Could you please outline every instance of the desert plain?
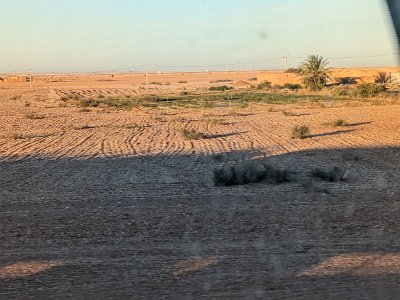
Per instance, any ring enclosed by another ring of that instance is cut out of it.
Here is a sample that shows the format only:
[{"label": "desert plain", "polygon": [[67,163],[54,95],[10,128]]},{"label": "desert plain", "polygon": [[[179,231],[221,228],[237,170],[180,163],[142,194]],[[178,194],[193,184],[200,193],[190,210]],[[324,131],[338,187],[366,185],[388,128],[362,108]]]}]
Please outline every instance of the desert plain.
[{"label": "desert plain", "polygon": [[[22,80],[0,82],[0,299],[357,299],[393,299],[393,295],[400,294],[400,203],[400,97],[395,85],[386,93],[367,99],[332,95],[331,90],[340,86],[314,93],[303,90],[280,90],[257,89],[267,72],[246,72],[157,73],[141,74],[34,74],[32,86]],[[249,161],[258,164],[267,164],[288,172],[288,182],[261,182],[229,186],[214,185],[213,172],[218,168],[239,165]],[[310,175],[314,169],[329,170],[336,167],[342,171],[341,180],[325,181]],[[307,125],[311,132],[303,139],[291,139],[291,131],[295,125]],[[286,84],[293,74],[270,72],[273,84]],[[361,78],[360,70],[345,70],[345,77]],[[188,138],[182,131],[202,133],[199,139]],[[372,69],[361,73],[370,79],[381,70]],[[226,91],[210,91],[210,87],[227,85]]]}]

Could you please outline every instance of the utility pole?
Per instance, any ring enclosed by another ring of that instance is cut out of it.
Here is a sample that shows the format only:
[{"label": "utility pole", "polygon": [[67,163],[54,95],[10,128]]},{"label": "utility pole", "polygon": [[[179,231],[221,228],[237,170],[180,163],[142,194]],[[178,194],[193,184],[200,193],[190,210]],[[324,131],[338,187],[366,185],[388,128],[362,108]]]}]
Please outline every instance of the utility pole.
[{"label": "utility pole", "polygon": [[29,69],[29,79],[30,89],[32,89],[32,69]]},{"label": "utility pole", "polygon": [[145,68],[145,77],[146,83],[145,81],[146,85],[146,91],[148,88],[148,66],[146,63]]},{"label": "utility pole", "polygon": [[284,63],[284,70],[285,72],[288,68],[288,55],[284,56],[283,55]]}]

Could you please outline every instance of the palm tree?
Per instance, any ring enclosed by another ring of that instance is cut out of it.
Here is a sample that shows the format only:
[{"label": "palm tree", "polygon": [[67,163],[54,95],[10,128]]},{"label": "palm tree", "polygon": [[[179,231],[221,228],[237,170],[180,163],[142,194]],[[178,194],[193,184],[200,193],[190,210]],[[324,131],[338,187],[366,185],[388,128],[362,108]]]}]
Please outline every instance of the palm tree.
[{"label": "palm tree", "polygon": [[317,55],[310,55],[303,63],[300,67],[298,73],[301,76],[303,84],[308,88],[313,91],[317,90],[321,90],[327,83],[330,78],[331,80],[330,73],[330,68],[325,67],[328,65],[328,61],[321,56]]}]

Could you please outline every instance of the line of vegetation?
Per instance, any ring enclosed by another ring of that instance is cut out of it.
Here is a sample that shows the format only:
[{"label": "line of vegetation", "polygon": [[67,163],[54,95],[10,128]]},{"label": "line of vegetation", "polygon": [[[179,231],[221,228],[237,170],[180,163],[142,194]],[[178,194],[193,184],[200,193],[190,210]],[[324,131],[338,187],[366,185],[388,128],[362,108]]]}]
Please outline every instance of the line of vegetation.
[{"label": "line of vegetation", "polygon": [[224,85],[222,86],[213,86],[208,89],[211,91],[226,91],[231,90],[234,88],[229,86]]}]

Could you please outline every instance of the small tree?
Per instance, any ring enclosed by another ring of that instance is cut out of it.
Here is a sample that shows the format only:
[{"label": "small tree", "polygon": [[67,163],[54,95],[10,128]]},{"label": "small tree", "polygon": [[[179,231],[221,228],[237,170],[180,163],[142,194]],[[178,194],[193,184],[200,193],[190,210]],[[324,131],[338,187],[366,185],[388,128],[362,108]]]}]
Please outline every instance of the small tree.
[{"label": "small tree", "polygon": [[299,76],[301,76],[304,86],[314,91],[317,90],[321,90],[327,83],[330,78],[330,70],[327,66],[329,62],[321,56],[317,55],[310,55],[303,63],[300,67],[298,72]]}]

